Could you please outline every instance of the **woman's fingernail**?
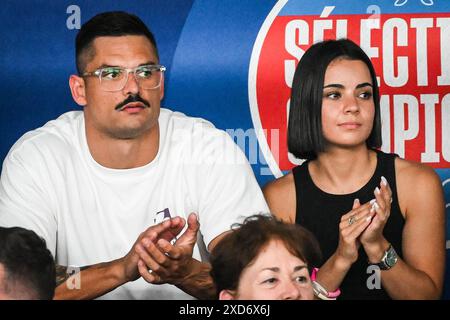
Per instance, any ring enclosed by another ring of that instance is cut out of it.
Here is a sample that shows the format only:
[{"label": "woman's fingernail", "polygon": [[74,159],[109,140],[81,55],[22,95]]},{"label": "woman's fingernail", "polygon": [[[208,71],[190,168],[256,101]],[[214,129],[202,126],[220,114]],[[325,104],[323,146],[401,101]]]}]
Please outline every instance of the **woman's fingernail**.
[{"label": "woman's fingernail", "polygon": [[373,205],[376,201],[376,199],[372,199],[371,201],[370,199],[370,204]]},{"label": "woman's fingernail", "polygon": [[366,221],[371,221],[372,217],[373,216],[368,216],[366,219]]},{"label": "woman's fingernail", "polygon": [[383,176],[381,176],[381,183],[385,186],[387,186],[388,182],[387,184],[387,179]]},{"label": "woman's fingernail", "polygon": [[379,204],[378,206],[377,202],[375,202],[372,204],[372,208],[375,212],[376,209],[379,209]]},{"label": "woman's fingernail", "polygon": [[375,193],[379,195],[380,194],[380,190],[377,186],[375,189]]}]

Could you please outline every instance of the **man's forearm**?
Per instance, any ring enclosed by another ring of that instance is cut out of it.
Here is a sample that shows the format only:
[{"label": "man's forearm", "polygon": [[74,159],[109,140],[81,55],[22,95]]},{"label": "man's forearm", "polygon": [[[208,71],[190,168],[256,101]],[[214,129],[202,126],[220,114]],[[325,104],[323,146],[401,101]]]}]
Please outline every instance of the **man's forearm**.
[{"label": "man's forearm", "polygon": [[211,267],[209,263],[204,263],[194,259],[192,271],[189,276],[184,279],[180,284],[177,284],[177,287],[189,294],[199,299],[204,299],[202,300],[211,299],[217,299],[216,289],[210,274]]},{"label": "man's forearm", "polygon": [[111,291],[125,283],[124,278],[120,271],[120,259],[113,261],[80,268],[80,272],[73,274],[68,273],[68,267],[62,266],[57,266],[57,287],[55,291],[55,300],[71,300],[94,299]]}]

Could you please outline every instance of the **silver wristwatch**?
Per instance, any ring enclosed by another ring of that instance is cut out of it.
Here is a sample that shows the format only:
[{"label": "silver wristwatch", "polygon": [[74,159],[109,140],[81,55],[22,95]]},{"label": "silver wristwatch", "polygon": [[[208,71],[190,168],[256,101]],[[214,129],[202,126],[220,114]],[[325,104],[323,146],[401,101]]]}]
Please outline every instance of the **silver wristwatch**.
[{"label": "silver wristwatch", "polygon": [[392,268],[397,262],[398,260],[398,256],[395,250],[391,244],[390,244],[388,249],[385,252],[380,262],[379,263],[375,263],[371,264],[374,265],[378,266],[381,270],[388,270]]}]

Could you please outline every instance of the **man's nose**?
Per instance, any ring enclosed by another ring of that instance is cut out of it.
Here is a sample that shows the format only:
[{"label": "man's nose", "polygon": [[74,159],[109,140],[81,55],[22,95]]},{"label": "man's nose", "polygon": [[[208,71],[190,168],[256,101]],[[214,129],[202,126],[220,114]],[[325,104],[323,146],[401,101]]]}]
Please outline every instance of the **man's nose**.
[{"label": "man's nose", "polygon": [[137,94],[139,91],[139,84],[137,80],[136,79],[134,72],[130,71],[128,71],[126,82],[124,87],[123,90],[126,95],[133,94]]}]

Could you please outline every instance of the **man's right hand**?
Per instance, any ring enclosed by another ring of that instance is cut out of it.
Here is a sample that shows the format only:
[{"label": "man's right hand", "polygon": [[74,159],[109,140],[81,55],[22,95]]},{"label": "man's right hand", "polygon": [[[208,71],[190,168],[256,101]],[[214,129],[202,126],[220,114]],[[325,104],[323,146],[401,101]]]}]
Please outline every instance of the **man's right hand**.
[{"label": "man's right hand", "polygon": [[124,283],[137,280],[140,276],[138,268],[139,255],[138,252],[145,250],[141,243],[151,242],[156,243],[159,239],[163,239],[169,242],[176,238],[177,235],[181,232],[184,227],[186,222],[184,218],[179,217],[175,217],[164,221],[156,225],[150,227],[142,233],[140,235],[127,255],[121,259],[123,270]]},{"label": "man's right hand", "polygon": [[145,281],[154,284],[161,284],[166,283],[174,285],[186,293],[199,299],[216,299],[216,289],[210,274],[211,267],[209,263],[199,261],[193,258],[193,250],[196,243],[200,225],[196,214],[191,213],[188,218],[186,230],[179,237],[173,245],[168,239],[158,239],[156,244],[153,242],[148,245],[141,243],[146,250],[139,251],[141,260],[138,264],[139,271]]},{"label": "man's right hand", "polygon": [[138,263],[138,268],[141,276],[149,283],[158,284],[169,283],[178,286],[182,285],[184,280],[196,272],[195,267],[199,262],[192,257],[195,244],[197,240],[197,234],[199,230],[199,223],[196,213],[191,213],[188,217],[188,226],[182,235],[178,238],[174,244],[171,244],[169,240],[158,238],[157,242],[149,245],[145,243],[141,242],[142,246],[145,250],[139,252],[141,262]]}]

